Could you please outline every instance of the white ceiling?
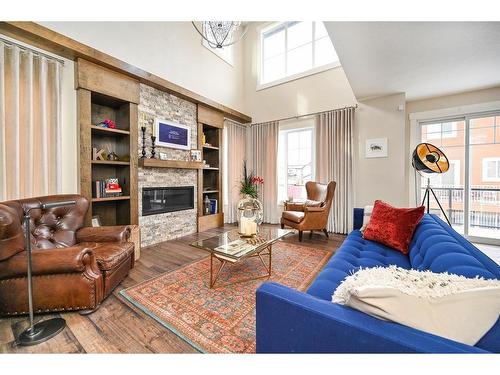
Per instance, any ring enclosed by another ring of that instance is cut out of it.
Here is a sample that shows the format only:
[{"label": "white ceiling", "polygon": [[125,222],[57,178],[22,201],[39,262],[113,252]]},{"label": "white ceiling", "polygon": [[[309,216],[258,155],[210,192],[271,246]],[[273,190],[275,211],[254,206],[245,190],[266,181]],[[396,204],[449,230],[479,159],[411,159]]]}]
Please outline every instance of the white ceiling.
[{"label": "white ceiling", "polygon": [[358,100],[397,93],[406,93],[407,100],[412,100],[455,93],[500,85],[500,22],[324,22],[329,33],[351,86]]}]

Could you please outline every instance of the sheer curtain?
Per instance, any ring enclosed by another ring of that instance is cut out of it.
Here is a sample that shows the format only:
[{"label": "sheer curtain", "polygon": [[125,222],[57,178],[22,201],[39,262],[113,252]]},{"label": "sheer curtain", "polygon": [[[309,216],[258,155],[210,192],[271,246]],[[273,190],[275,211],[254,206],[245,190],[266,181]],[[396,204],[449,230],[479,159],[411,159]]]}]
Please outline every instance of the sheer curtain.
[{"label": "sheer curtain", "polygon": [[52,194],[60,192],[61,182],[61,86],[61,67],[60,62],[43,57],[0,41],[0,201],[10,199]]},{"label": "sheer curtain", "polygon": [[267,223],[279,223],[281,214],[278,208],[278,189],[277,166],[279,128],[279,121],[274,121],[258,124],[252,124],[250,132],[250,143],[252,146],[252,157],[250,167],[253,172],[264,179],[264,185],[259,188],[259,199],[263,205],[263,221]]},{"label": "sheer curtain", "polygon": [[224,169],[227,173],[224,173],[224,221],[227,223],[234,223],[238,221],[237,212],[237,204],[240,199],[240,184],[243,174],[243,161],[246,157],[247,126],[238,123],[231,120],[225,119],[224,124]]},{"label": "sheer curtain", "polygon": [[353,190],[353,138],[354,116],[354,108],[347,108],[345,109],[335,110],[323,113],[317,116],[316,123],[316,181],[326,183],[333,180],[337,183],[332,209],[329,218],[327,229],[332,232],[339,233],[348,233],[352,228]]}]

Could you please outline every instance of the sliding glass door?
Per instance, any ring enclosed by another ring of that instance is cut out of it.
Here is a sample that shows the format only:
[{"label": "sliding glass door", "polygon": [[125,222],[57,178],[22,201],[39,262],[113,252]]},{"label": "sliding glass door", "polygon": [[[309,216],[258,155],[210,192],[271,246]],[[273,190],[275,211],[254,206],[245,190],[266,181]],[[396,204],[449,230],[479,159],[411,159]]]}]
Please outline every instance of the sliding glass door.
[{"label": "sliding glass door", "polygon": [[[454,229],[474,241],[493,243],[500,243],[500,113],[489,113],[420,123],[420,129],[421,141],[430,143],[442,149],[450,161],[450,170],[444,174],[436,175],[431,178],[431,184]],[[431,199],[431,212],[443,216],[436,202]],[[420,200],[425,191],[426,179],[420,178]]]}]

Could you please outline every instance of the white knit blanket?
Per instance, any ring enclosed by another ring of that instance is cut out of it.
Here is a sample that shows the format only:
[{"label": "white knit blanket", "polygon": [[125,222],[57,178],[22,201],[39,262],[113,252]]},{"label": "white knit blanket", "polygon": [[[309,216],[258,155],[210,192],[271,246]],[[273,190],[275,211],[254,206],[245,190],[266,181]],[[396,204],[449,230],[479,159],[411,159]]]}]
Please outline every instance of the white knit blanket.
[{"label": "white knit blanket", "polygon": [[332,302],[344,304],[349,300],[351,294],[357,287],[374,286],[393,288],[398,290],[403,293],[421,298],[436,298],[478,288],[489,287],[500,287],[500,280],[488,280],[481,278],[476,278],[472,279],[457,275],[446,273],[436,273],[429,271],[420,271],[412,269],[405,269],[392,265],[388,267],[379,267],[362,269],[347,277],[336,290],[332,298]]},{"label": "white knit blanket", "polygon": [[347,277],[336,289],[332,297],[332,302],[349,306],[380,319],[392,321],[470,345],[474,345],[488,332],[498,319],[500,314],[500,280],[487,280],[480,278],[471,278],[445,273],[435,273],[428,271],[407,270],[394,266],[362,269]]}]

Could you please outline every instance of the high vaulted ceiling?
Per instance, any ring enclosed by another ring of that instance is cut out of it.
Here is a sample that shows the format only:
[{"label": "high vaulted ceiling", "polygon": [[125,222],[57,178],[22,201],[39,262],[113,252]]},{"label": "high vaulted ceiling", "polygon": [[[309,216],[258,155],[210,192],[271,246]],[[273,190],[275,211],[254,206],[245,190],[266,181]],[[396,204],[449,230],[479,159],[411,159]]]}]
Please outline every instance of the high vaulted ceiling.
[{"label": "high vaulted ceiling", "polygon": [[408,100],[412,100],[490,87],[500,85],[500,22],[324,22],[327,28],[348,79],[357,98],[361,99],[405,92]]}]

